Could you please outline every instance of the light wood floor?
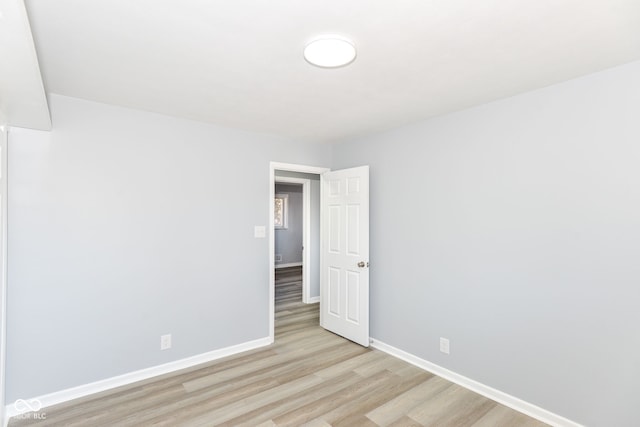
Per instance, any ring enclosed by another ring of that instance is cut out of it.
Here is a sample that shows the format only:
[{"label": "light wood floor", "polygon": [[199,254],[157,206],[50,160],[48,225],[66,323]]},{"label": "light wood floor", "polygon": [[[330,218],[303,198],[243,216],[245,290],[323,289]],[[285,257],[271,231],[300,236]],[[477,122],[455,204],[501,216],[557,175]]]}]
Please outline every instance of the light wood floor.
[{"label": "light wood floor", "polygon": [[278,272],[276,288],[276,341],[274,345],[230,357],[189,369],[44,409],[46,420],[12,419],[9,427],[41,425],[58,426],[299,426],[464,426],[485,427],[540,426],[544,424],[431,374],[376,350],[366,349],[319,328],[318,304],[301,304],[301,274],[298,268]]}]

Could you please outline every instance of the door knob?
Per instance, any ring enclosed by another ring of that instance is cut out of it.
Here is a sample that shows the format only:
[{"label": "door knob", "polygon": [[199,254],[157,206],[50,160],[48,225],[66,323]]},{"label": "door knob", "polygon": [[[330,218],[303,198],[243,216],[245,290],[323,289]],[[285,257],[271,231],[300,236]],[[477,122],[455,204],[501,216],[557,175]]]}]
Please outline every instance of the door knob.
[{"label": "door knob", "polygon": [[364,268],[366,264],[364,263],[366,262],[362,261],[360,262],[356,265],[360,268]]}]

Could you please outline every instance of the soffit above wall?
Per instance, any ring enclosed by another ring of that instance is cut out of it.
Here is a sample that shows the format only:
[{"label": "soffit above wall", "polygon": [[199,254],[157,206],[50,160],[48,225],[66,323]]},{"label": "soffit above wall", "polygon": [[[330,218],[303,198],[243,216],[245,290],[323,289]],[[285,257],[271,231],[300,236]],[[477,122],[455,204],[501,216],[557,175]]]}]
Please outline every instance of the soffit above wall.
[{"label": "soffit above wall", "polygon": [[11,126],[45,130],[51,129],[51,121],[48,106],[29,23],[23,1],[19,0],[0,0],[0,56],[2,63],[0,67],[0,119],[1,123]]}]

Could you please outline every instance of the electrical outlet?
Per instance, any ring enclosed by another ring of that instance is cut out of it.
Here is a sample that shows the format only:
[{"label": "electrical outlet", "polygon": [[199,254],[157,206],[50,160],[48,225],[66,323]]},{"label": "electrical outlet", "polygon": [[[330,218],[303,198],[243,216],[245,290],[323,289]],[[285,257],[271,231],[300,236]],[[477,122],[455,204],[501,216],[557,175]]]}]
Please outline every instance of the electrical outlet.
[{"label": "electrical outlet", "polygon": [[450,344],[449,339],[448,339],[441,337],[440,338],[440,350],[441,352],[446,354],[450,354]]},{"label": "electrical outlet", "polygon": [[162,335],[160,338],[160,349],[162,350],[166,350],[171,348],[172,346],[171,338],[171,334],[166,334],[168,335]]}]

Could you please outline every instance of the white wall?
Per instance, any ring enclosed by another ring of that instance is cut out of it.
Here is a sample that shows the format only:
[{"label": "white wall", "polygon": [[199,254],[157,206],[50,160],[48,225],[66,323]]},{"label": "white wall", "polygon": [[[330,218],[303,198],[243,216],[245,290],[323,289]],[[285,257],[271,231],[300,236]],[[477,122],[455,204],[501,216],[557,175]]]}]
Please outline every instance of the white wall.
[{"label": "white wall", "polygon": [[[334,147],[333,169],[367,164],[371,166],[371,329],[372,337],[587,426],[638,426],[638,383],[640,379],[640,261],[640,61],[615,69]],[[439,336],[450,338],[452,353],[448,356],[438,351]]]},{"label": "white wall", "polygon": [[286,194],[288,199],[287,203],[288,217],[288,228],[275,229],[275,254],[282,257],[282,261],[276,261],[276,265],[281,264],[302,263],[303,229],[303,197],[301,185],[283,184],[276,183],[275,190],[276,194]]},{"label": "white wall", "polygon": [[[9,142],[9,244],[11,248],[9,263],[7,401],[29,398],[268,336],[269,280],[268,239],[254,239],[254,225],[268,225],[270,161],[304,164],[329,164],[330,147],[294,144],[268,135],[232,130],[195,122],[53,95],[51,101],[53,132],[12,129]],[[173,334],[173,349],[159,351],[160,334]],[[232,179],[234,186],[220,185]]]}]

